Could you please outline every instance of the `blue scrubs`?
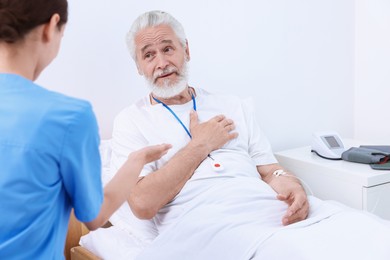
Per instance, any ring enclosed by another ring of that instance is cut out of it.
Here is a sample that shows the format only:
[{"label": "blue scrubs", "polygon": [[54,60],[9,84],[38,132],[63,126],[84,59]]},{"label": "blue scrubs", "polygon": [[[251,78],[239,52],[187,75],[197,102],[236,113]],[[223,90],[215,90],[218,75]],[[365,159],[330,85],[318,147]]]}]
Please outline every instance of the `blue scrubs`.
[{"label": "blue scrubs", "polygon": [[99,139],[97,123],[91,105],[87,102],[47,90],[20,76],[11,74],[0,74],[0,259],[62,259],[70,212],[73,206],[77,218],[84,223],[93,220],[99,213],[103,199],[101,179],[101,164],[98,147]]}]

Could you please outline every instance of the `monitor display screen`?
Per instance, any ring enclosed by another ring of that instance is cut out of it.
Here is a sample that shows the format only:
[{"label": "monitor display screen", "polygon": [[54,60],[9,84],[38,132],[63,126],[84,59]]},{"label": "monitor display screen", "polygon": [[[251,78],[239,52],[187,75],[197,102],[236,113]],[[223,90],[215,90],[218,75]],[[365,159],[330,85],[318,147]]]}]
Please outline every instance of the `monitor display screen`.
[{"label": "monitor display screen", "polygon": [[339,148],[340,146],[340,144],[339,144],[334,136],[326,136],[324,137],[328,144],[329,144],[330,148]]}]

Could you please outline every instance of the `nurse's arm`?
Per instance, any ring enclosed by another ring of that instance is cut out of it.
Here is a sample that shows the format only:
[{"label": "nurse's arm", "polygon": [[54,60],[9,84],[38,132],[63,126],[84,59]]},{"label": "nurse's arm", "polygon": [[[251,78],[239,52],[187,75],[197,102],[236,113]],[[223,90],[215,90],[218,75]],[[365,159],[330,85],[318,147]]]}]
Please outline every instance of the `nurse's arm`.
[{"label": "nurse's arm", "polygon": [[89,230],[95,230],[105,224],[113,213],[128,199],[132,187],[138,181],[138,177],[145,164],[160,159],[171,147],[171,145],[165,144],[149,146],[134,152],[129,155],[128,159],[109,183],[104,187],[104,196],[101,209],[97,217],[92,221],[84,223]]}]

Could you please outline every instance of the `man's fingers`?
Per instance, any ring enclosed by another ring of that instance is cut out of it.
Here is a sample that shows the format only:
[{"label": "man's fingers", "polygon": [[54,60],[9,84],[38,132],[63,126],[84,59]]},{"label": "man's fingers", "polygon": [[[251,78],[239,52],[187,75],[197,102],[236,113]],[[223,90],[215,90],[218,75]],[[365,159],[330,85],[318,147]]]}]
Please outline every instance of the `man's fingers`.
[{"label": "man's fingers", "polygon": [[225,116],[223,115],[218,115],[214,117],[214,121],[215,120],[218,122],[220,122],[224,120],[225,118]]},{"label": "man's fingers", "polygon": [[286,225],[294,223],[302,220],[305,219],[308,214],[308,204],[306,200],[302,205],[300,205],[297,203],[290,206],[287,211],[285,215],[282,220],[283,225]]},{"label": "man's fingers", "polygon": [[288,199],[288,196],[282,194],[278,194],[277,197],[278,200],[285,201]]},{"label": "man's fingers", "polygon": [[301,209],[300,209],[294,213],[287,214],[283,217],[282,221],[283,225],[288,225],[305,219],[307,215],[307,213],[305,209],[303,208]]},{"label": "man's fingers", "polygon": [[291,205],[289,208],[289,211],[293,213],[294,214],[303,207],[304,201],[302,205],[298,200],[295,200]]},{"label": "man's fingers", "polygon": [[190,128],[195,126],[198,125],[198,116],[196,111],[192,110],[190,113]]},{"label": "man's fingers", "polygon": [[232,140],[238,137],[238,133],[236,132],[232,132],[234,133],[229,133],[229,140]]},{"label": "man's fingers", "polygon": [[229,119],[226,119],[224,123],[224,127],[231,126],[229,125],[234,125],[234,124],[233,120]]},{"label": "man's fingers", "polygon": [[224,126],[227,131],[229,132],[235,129],[235,126],[233,122],[232,123],[226,124],[224,125],[226,126]]},{"label": "man's fingers", "polygon": [[279,194],[278,193],[277,198],[278,199],[285,202],[290,205],[289,206],[286,213],[283,217],[282,220],[282,224],[284,225],[288,225],[302,220],[305,219],[308,213],[308,204],[307,200],[302,198],[301,199],[295,198],[293,201],[291,196],[289,195]]}]

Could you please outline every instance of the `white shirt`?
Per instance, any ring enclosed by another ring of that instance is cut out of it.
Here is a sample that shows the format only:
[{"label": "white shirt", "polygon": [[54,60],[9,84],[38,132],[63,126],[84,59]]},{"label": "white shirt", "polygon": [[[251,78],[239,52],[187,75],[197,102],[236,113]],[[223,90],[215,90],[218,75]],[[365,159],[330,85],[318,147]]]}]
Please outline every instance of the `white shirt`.
[{"label": "white shirt", "polygon": [[[239,134],[237,138],[228,142],[221,148],[212,152],[211,155],[216,161],[207,158],[202,162],[178,195],[172,201],[159,211],[155,218],[156,224],[160,231],[177,217],[186,203],[216,183],[237,176],[260,178],[255,165],[273,164],[277,162],[273,154],[269,143],[257,124],[251,99],[241,100],[237,97],[232,96],[211,94],[201,89],[195,89],[196,95],[195,99],[199,122],[204,122],[221,113],[235,122],[235,131]],[[169,159],[189,142],[190,138],[178,120],[161,104],[151,105],[149,95],[123,110],[115,119],[112,144],[111,172],[116,173],[126,160],[130,153],[145,146],[164,143],[169,143],[173,146],[166,155],[157,161],[146,165],[139,176],[145,176],[155,171],[164,165]],[[184,104],[169,106],[189,130],[190,112],[193,108],[193,100]],[[214,162],[219,162],[224,168],[220,171],[215,171],[212,166]]]}]

